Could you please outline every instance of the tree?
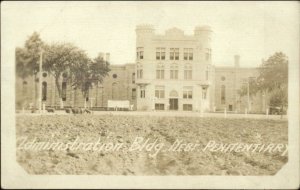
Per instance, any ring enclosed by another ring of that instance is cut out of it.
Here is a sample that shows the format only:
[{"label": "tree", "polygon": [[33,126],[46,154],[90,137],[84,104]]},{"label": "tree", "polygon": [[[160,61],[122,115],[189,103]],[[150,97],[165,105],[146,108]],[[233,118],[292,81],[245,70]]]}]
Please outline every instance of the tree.
[{"label": "tree", "polygon": [[[286,55],[281,52],[277,52],[268,58],[268,60],[263,62],[259,68],[259,76],[254,80],[249,82],[250,89],[249,94],[255,94],[258,92],[267,92],[271,94],[270,103],[271,106],[280,106],[282,110],[283,108],[288,106],[287,96],[288,90],[288,59]],[[240,89],[241,95],[246,95],[247,91],[244,90],[248,87],[245,87],[245,85]]]},{"label": "tree", "polygon": [[37,74],[39,71],[39,66],[40,52],[43,47],[44,47],[44,43],[37,32],[35,32],[27,39],[23,48],[17,47],[15,52],[16,60],[16,75],[24,80],[26,78],[30,76],[34,76],[35,86],[35,94],[36,102],[38,97],[37,92],[37,82],[38,82],[37,78]]},{"label": "tree", "polygon": [[99,54],[94,60],[90,61],[86,64],[82,65],[82,64],[78,62],[74,64],[72,64],[71,70],[73,83],[73,87],[77,89],[77,88],[81,89],[84,98],[86,103],[90,88],[94,85],[98,85],[98,84],[103,82],[104,77],[107,76],[109,71],[110,71],[108,62],[103,60],[103,59]]},{"label": "tree", "polygon": [[[45,50],[44,56],[43,69],[51,74],[54,78],[60,101],[60,107],[63,108],[62,89],[61,83],[60,79],[64,76],[64,77],[68,82],[72,77],[70,76],[74,76],[74,73],[77,72],[74,68],[78,68],[78,70],[86,71],[87,70],[86,65],[88,65],[89,61],[89,59],[85,52],[77,47],[69,43],[65,43],[61,44],[57,43],[58,44],[53,44],[46,47]],[[81,77],[75,74],[75,78],[79,78]]]}]

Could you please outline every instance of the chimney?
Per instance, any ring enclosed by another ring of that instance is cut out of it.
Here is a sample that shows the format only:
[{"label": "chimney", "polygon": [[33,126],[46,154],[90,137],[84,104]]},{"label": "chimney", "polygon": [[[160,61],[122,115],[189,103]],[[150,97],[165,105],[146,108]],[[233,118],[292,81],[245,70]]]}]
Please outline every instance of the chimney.
[{"label": "chimney", "polygon": [[103,61],[104,59],[104,54],[105,53],[101,52],[100,51],[99,56]]},{"label": "chimney", "polygon": [[239,55],[235,55],[234,58],[234,64],[236,68],[240,67],[240,56]]},{"label": "chimney", "polygon": [[110,53],[106,53],[106,59],[105,59],[109,64],[110,60]]}]

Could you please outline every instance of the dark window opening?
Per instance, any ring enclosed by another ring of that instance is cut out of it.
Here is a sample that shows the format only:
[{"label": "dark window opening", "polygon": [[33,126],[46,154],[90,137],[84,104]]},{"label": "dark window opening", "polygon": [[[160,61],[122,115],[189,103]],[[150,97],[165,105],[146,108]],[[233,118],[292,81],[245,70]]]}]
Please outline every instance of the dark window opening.
[{"label": "dark window opening", "polygon": [[164,104],[160,104],[156,103],[155,106],[155,110],[164,110]]},{"label": "dark window opening", "polygon": [[183,104],[183,110],[186,111],[192,111],[193,108],[192,104]]},{"label": "dark window opening", "polygon": [[132,98],[133,100],[136,99],[136,89],[132,89]]},{"label": "dark window opening", "polygon": [[66,92],[67,86],[67,82],[62,82],[62,100],[65,101],[66,101]]},{"label": "dark window opening", "polygon": [[43,82],[42,85],[42,101],[46,101],[47,99],[47,82]]}]

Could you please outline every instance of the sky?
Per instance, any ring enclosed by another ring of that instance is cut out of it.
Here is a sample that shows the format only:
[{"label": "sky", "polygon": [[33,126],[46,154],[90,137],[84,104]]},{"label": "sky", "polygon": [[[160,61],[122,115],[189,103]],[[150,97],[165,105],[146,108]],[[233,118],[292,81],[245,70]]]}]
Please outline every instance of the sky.
[{"label": "sky", "polygon": [[290,60],[295,61],[299,60],[299,2],[188,2],[74,2],[7,2],[1,3],[1,17],[2,33],[13,36],[11,43],[16,47],[22,47],[25,41],[34,31],[38,32],[43,40],[48,43],[59,42],[70,42],[86,51],[91,58],[96,57],[99,52],[109,52],[111,56],[111,64],[135,63],[135,27],[139,24],[150,24],[154,26],[156,33],[162,34],[168,29],[174,27],[180,28],[185,34],[192,35],[195,27],[201,25],[210,25],[213,31],[212,45],[213,57],[213,64],[217,66],[234,66],[234,55],[240,55],[240,66],[245,67],[254,67],[261,64],[262,59],[266,59],[277,51],[281,51],[288,55]]}]

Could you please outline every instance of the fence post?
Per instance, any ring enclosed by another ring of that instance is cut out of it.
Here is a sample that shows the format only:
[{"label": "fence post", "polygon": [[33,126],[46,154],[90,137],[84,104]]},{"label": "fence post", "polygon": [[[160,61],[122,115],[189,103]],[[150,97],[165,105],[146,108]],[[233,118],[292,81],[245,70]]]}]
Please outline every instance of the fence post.
[{"label": "fence post", "polygon": [[225,107],[224,109],[224,118],[228,117],[227,116],[227,111]]}]

